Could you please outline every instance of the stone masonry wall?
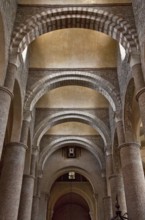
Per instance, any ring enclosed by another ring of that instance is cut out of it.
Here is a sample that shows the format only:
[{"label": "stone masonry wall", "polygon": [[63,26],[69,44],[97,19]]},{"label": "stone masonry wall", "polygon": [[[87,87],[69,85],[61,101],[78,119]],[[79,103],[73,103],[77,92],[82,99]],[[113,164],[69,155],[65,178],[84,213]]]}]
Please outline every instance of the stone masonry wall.
[{"label": "stone masonry wall", "polygon": [[145,1],[143,0],[134,0],[132,1],[133,7],[133,8],[135,19],[137,31],[138,33],[139,41],[141,52],[142,68],[143,66],[144,75],[145,77],[145,61],[144,63],[145,59],[145,12],[144,14],[145,10]]},{"label": "stone masonry wall", "polygon": [[9,47],[11,39],[11,35],[13,30],[14,23],[16,14],[17,6],[16,0],[1,0],[0,3],[0,12],[2,15],[3,20],[4,24],[5,34],[5,40],[6,56],[5,54],[6,58],[6,60],[8,64],[8,59]]},{"label": "stone masonry wall", "polygon": [[[16,20],[15,27],[21,23],[23,23],[29,18],[37,13],[42,13],[40,12],[45,11],[49,9],[49,8],[53,9],[54,7],[47,6],[43,7],[44,6],[39,7],[33,6],[19,6],[18,9]],[[130,6],[126,5],[127,6],[108,6],[104,7],[98,6],[92,6],[92,8],[103,10],[109,12],[107,13],[111,13],[119,15],[122,17],[123,17],[129,21],[132,26],[134,26],[134,18],[131,4]],[[58,4],[57,8],[61,8],[62,6],[60,6]],[[70,7],[66,5],[67,6],[63,6],[64,7]],[[126,12],[127,10],[127,14]]]}]

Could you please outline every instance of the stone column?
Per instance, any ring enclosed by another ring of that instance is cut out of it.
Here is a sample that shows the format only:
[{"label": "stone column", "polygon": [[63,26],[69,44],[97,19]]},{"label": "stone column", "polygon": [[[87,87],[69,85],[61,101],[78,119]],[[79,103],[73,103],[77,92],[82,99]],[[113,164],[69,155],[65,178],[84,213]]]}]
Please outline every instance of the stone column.
[{"label": "stone column", "polygon": [[115,216],[116,210],[115,206],[116,202],[116,196],[118,196],[119,206],[120,204],[120,210],[121,210],[123,214],[127,212],[126,207],[126,202],[124,188],[123,180],[122,175],[116,174],[114,174],[109,177],[111,190],[112,207],[113,211],[113,216]]},{"label": "stone column", "polygon": [[32,117],[32,112],[28,110],[25,110],[23,114],[24,117],[22,125],[21,133],[20,142],[25,143],[23,144],[27,144],[28,138],[28,134],[30,126],[30,124]]},{"label": "stone column", "polygon": [[106,172],[107,186],[107,195],[110,196],[111,194],[110,188],[110,184],[109,177],[114,173],[113,170],[113,158],[111,153],[106,153]]},{"label": "stone column", "polygon": [[49,194],[45,193],[41,193],[40,199],[39,214],[39,220],[47,220],[48,210],[48,206]]},{"label": "stone column", "polygon": [[36,167],[37,159],[39,151],[38,147],[33,147],[32,150],[31,162],[31,166],[30,173],[31,175],[36,176],[36,172],[35,174],[36,169],[35,171]]},{"label": "stone column", "polygon": [[30,125],[30,121],[26,120],[23,120],[21,132],[20,142],[26,144],[27,144],[28,136],[29,129]]},{"label": "stone column", "polygon": [[24,174],[23,178],[23,182],[22,187],[21,196],[18,219],[21,220],[31,220],[32,204],[33,200],[34,188],[35,170],[36,163],[36,159],[38,151],[37,148],[33,148],[33,152],[31,157],[33,158],[31,160],[30,175],[28,175]]},{"label": "stone column", "polygon": [[[31,119],[32,119],[31,114],[31,112],[29,111],[24,111],[23,115],[24,119],[23,119],[21,131],[20,142],[24,143],[26,146],[28,142],[28,135],[30,127]],[[31,147],[30,145],[26,152],[25,161],[24,174],[30,174],[31,160]]]},{"label": "stone column", "polygon": [[131,56],[130,65],[132,69],[132,75],[134,79],[135,86],[136,92],[136,98],[139,104],[140,113],[142,121],[144,133],[145,136],[145,81],[143,75],[141,64],[141,62],[140,58],[138,54],[132,54]]},{"label": "stone column", "polygon": [[[113,213],[114,215],[116,211],[115,205],[116,201],[116,196],[118,196],[119,206],[120,204],[120,210],[121,210],[123,214],[127,212],[126,202],[126,198],[124,186],[124,181],[122,173],[122,169],[120,166],[120,169],[117,174],[115,172],[114,174],[110,176],[111,193],[112,197]],[[121,119],[116,117],[115,119],[116,123],[117,133],[118,141],[118,145],[125,143],[125,137],[123,123]],[[118,159],[120,159],[120,154],[119,157]]]},{"label": "stone column", "polygon": [[120,154],[121,158],[122,170],[123,177],[125,189],[127,207],[129,218],[129,219],[134,220],[144,220],[145,218],[145,182],[142,164],[139,145],[136,143],[125,143],[121,145],[120,146]]},{"label": "stone column", "polygon": [[41,177],[37,177],[37,179],[35,179],[36,188],[35,192],[36,191],[34,196],[33,197],[32,211],[31,220],[37,220],[39,215],[40,201],[40,183]]},{"label": "stone column", "polygon": [[0,87],[0,160],[1,158],[2,151],[3,149],[3,145],[5,134],[8,118],[9,110],[11,101],[13,97],[13,94],[12,93],[8,88],[4,87]]},{"label": "stone column", "polygon": [[4,84],[4,86],[1,86],[0,89],[0,158],[1,160],[2,148],[3,150],[3,145],[6,129],[8,117],[11,101],[12,97],[13,99],[13,93],[12,95],[15,79],[15,74],[17,70],[17,64],[9,63],[7,68],[7,72]]},{"label": "stone column", "polygon": [[124,132],[123,123],[121,119],[116,117],[115,119],[117,132],[118,142],[119,145],[123,143],[125,143],[125,136]]},{"label": "stone column", "polygon": [[5,146],[5,150],[4,165],[2,171],[0,182],[0,215],[2,219],[9,220],[17,220],[18,212],[20,197],[22,181],[23,171],[24,169],[25,153],[27,146],[22,143],[14,142],[16,143],[11,143]]},{"label": "stone column", "polygon": [[18,219],[21,220],[31,220],[32,201],[33,197],[34,185],[34,177],[31,175],[24,175],[23,178],[22,189],[21,193],[21,197],[19,209]]},{"label": "stone column", "polygon": [[38,195],[34,195],[33,198],[32,211],[31,220],[38,220],[39,210],[40,200],[40,196]]},{"label": "stone column", "polygon": [[[4,86],[10,90],[12,92],[14,87],[15,79],[15,75],[17,71],[19,65],[19,61],[13,60],[15,61],[10,61],[8,64],[6,77],[4,82]],[[17,60],[17,56],[16,54],[16,58]]]},{"label": "stone column", "polygon": [[104,210],[104,220],[111,220],[111,219],[113,216],[112,208],[112,204],[111,197],[109,196],[107,196],[103,198]]}]

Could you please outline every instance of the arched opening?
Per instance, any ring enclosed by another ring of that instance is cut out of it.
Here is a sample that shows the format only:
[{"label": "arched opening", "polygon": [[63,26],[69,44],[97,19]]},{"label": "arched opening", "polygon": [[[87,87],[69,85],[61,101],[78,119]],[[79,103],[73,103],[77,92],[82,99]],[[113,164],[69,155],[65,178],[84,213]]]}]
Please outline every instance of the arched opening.
[{"label": "arched opening", "polygon": [[[15,49],[20,53],[35,39],[39,36],[45,33],[56,30],[60,29],[69,28],[83,28],[87,29],[96,30],[100,32],[105,33],[110,36],[114,39],[118,41],[125,49],[128,54],[133,50],[138,50],[138,42],[136,32],[126,20],[121,17],[107,12],[102,10],[91,10],[84,7],[83,8],[79,7],[74,9],[70,7],[65,8],[67,9],[54,10],[48,10],[32,16],[24,22],[24,25],[20,29],[20,33],[16,32],[12,41],[11,50]],[[27,26],[27,34],[24,32]],[[51,20],[46,18],[51,17]]]},{"label": "arched opening", "polygon": [[116,67],[117,63],[117,41],[113,39],[109,36],[103,33],[96,31],[87,29],[75,28],[69,28],[65,29],[57,30],[44,34],[40,36],[34,41],[30,45],[29,52],[30,50],[30,67],[37,68],[65,68],[69,69],[74,68],[106,68],[104,67],[112,68]]},{"label": "arched opening", "polygon": [[[93,213],[95,216],[96,210],[96,206],[92,203],[94,203],[94,199],[92,195],[92,187],[90,183],[86,177],[78,172],[72,169],[68,169],[70,170],[64,172],[61,176],[58,177],[51,187],[49,204],[48,205],[47,220],[51,219],[53,220],[57,220],[59,219],[64,220],[66,219],[71,220],[75,219],[90,220],[95,218],[90,218],[93,216],[89,216]],[[52,211],[50,213],[50,210],[54,210]]]},{"label": "arched opening", "polygon": [[79,195],[75,193],[71,192],[67,194],[58,199],[58,200],[55,205],[54,210],[54,212],[52,220],[74,220],[72,219],[79,220],[91,220],[89,213],[89,209],[88,205],[84,199]]}]

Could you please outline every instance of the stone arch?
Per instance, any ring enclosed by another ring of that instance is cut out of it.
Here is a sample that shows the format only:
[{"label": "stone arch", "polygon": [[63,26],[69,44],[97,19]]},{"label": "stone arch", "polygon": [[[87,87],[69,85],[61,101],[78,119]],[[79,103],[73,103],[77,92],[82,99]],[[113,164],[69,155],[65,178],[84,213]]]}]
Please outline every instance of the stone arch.
[{"label": "stone arch", "polygon": [[11,51],[15,51],[16,53],[20,53],[34,40],[39,36],[45,33],[56,30],[66,28],[82,28],[89,29],[105,33],[122,44],[128,54],[139,49],[139,45],[138,47],[138,42],[136,30],[123,18],[121,16],[112,14],[102,10],[92,8],[78,7],[65,7],[67,8],[46,9],[43,11],[34,15],[29,18],[23,23],[18,26],[13,33],[13,37],[10,49]]},{"label": "stone arch", "polygon": [[0,82],[2,83],[4,80],[6,68],[6,55],[5,40],[5,31],[3,19],[2,13],[0,11],[0,43],[1,41],[0,46]]},{"label": "stone arch", "polygon": [[102,138],[104,142],[105,147],[110,147],[111,143],[110,137],[109,134],[109,130],[105,124],[98,118],[97,117],[85,112],[82,112],[78,110],[65,110],[65,111],[57,113],[55,113],[42,120],[36,127],[34,137],[33,142],[35,146],[39,146],[40,141],[42,137],[46,132],[49,128],[57,124],[62,123],[63,123],[69,120],[74,121],[76,121],[88,124],[98,131]]},{"label": "stone arch", "polygon": [[101,149],[95,144],[94,144],[90,141],[85,138],[81,137],[74,136],[70,137],[64,137],[60,138],[57,140],[53,141],[43,149],[39,156],[38,169],[39,171],[37,172],[42,172],[45,165],[45,163],[51,155],[52,154],[57,150],[65,146],[67,146],[70,144],[74,144],[83,148],[87,150],[93,154],[97,160],[99,164],[101,170],[104,170],[105,168],[105,162],[103,153]]},{"label": "stone arch", "polygon": [[111,83],[101,77],[94,74],[82,71],[77,71],[73,72],[63,71],[64,72],[54,74],[49,76],[47,76],[39,80],[27,91],[24,108],[27,110],[31,110],[32,111],[34,106],[39,99],[41,97],[48,91],[62,86],[71,85],[77,85],[87,87],[95,90],[102,94],[108,100],[112,107],[113,111],[117,112],[118,116],[120,114],[121,106],[121,102],[120,97],[115,88]]},{"label": "stone arch", "polygon": [[[72,192],[78,195],[84,199],[87,204],[91,214],[91,211],[93,214],[96,210],[95,209],[94,202],[90,197],[85,191],[80,189],[80,188],[72,186],[71,191],[72,189]],[[70,191],[70,190],[67,186],[66,188],[60,191],[59,194],[58,193],[55,197],[51,198],[53,197],[50,197],[49,206],[48,205],[49,209],[50,210],[54,210],[55,205],[58,200],[65,195],[71,192]],[[94,220],[95,220],[95,218],[91,219]]]},{"label": "stone arch", "polygon": [[[56,174],[55,172],[54,174],[51,178],[50,183],[49,181],[49,186],[47,188],[49,193],[51,190],[51,188],[54,182],[57,178],[65,173],[70,172],[68,171],[72,170],[78,173],[79,173],[85,177],[89,182],[92,188],[92,192],[94,200],[97,201],[99,208],[100,209],[103,211],[102,204],[102,197],[99,196],[100,193],[101,195],[101,190],[104,194],[105,190],[105,186],[104,181],[106,179],[102,178],[97,178],[97,176],[94,176],[92,175],[82,168],[73,166],[74,167],[67,167],[57,170]],[[101,213],[101,211],[97,210],[100,212],[100,214],[97,212],[99,214],[100,218],[102,217],[103,219],[103,217]],[[95,202],[92,203],[95,204]],[[101,182],[98,182],[99,181]]]},{"label": "stone arch", "polygon": [[93,176],[85,170],[79,167],[73,166],[69,167],[71,166],[67,166],[67,167],[60,169],[57,170],[54,174],[51,179],[51,181],[49,181],[48,190],[50,191],[52,187],[54,182],[57,178],[65,173],[70,172],[68,171],[72,170],[84,176],[89,182],[92,188],[94,194],[97,194],[99,192],[98,189],[97,185],[99,184],[96,184],[98,180]]},{"label": "stone arch", "polygon": [[[58,198],[55,204],[55,205],[52,206],[54,207],[53,210],[54,210],[53,219],[56,220],[62,218],[64,215],[64,218],[69,219],[70,215],[70,211],[72,214],[73,219],[74,219],[79,216],[83,219],[92,220],[90,216],[90,213],[94,210],[90,211],[89,203],[86,200],[86,199],[82,197],[82,196],[75,192],[72,192],[70,187],[70,192],[66,193]],[[77,197],[77,201],[76,199]],[[61,213],[60,211],[61,209]],[[79,211],[79,215],[78,213]],[[86,217],[87,215],[87,219]]]}]

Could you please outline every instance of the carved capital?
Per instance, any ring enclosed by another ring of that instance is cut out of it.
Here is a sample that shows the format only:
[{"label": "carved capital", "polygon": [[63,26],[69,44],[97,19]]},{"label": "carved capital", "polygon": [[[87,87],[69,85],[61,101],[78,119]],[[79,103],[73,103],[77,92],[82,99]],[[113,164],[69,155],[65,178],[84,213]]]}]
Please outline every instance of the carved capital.
[{"label": "carved capital", "polygon": [[39,147],[37,146],[32,146],[32,154],[36,156],[38,155],[39,151]]},{"label": "carved capital", "polygon": [[93,196],[96,201],[98,198],[98,194],[96,193],[94,193]]},{"label": "carved capital", "polygon": [[109,149],[105,151],[105,155],[108,156],[112,155],[112,150],[110,146],[109,145]]},{"label": "carved capital", "polygon": [[39,169],[37,173],[37,178],[41,179],[43,176],[43,170],[41,170]]},{"label": "carved capital", "polygon": [[131,68],[137,64],[140,64],[141,62],[140,53],[137,51],[135,52],[130,55],[130,59],[129,60],[130,66]]},{"label": "carved capital", "polygon": [[106,171],[107,170],[103,169],[101,171],[101,176],[102,178],[106,177]]},{"label": "carved capital", "polygon": [[18,53],[10,53],[9,58],[9,63],[14,65],[18,68],[20,65],[20,57]]},{"label": "carved capital", "polygon": [[122,119],[122,110],[120,108],[120,111],[116,112],[114,112],[114,118],[115,122],[121,121]]},{"label": "carved capital", "polygon": [[28,110],[24,110],[23,117],[25,121],[30,122],[32,118],[32,112]]}]

